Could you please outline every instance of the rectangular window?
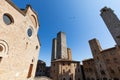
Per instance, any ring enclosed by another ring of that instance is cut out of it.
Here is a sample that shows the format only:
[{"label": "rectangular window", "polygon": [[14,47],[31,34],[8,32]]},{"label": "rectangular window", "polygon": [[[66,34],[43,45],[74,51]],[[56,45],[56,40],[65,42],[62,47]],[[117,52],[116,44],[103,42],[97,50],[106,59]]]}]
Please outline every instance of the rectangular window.
[{"label": "rectangular window", "polygon": [[118,59],[116,58],[112,59],[114,60],[114,63],[118,63]]},{"label": "rectangular window", "polygon": [[106,63],[109,64],[110,64],[110,59],[106,59]]},{"label": "rectangular window", "polygon": [[0,57],[0,63],[2,61],[2,57]]}]

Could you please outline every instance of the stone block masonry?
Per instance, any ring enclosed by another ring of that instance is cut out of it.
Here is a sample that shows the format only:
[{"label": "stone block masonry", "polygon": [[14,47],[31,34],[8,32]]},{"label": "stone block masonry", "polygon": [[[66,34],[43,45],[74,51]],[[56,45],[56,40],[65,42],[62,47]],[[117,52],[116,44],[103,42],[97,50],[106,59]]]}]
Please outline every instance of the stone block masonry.
[{"label": "stone block masonry", "polygon": [[36,14],[30,5],[27,6],[26,9],[22,10],[17,7],[11,1],[13,0],[1,0],[0,3],[0,39],[0,80],[29,80],[33,79],[35,74],[37,62],[38,61],[38,57],[40,46],[39,40],[37,34],[39,26],[38,19],[38,18]]}]

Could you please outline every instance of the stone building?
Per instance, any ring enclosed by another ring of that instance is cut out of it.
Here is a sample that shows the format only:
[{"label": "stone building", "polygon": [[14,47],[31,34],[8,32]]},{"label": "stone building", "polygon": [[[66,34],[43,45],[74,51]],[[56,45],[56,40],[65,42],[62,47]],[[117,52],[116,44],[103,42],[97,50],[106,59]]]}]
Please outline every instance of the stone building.
[{"label": "stone building", "polygon": [[45,76],[46,72],[46,63],[44,61],[40,60],[38,60],[36,71],[36,76]]},{"label": "stone building", "polygon": [[82,80],[81,71],[80,62],[78,61],[72,61],[68,60],[58,59],[59,60],[52,61],[51,64],[51,78],[54,80]]},{"label": "stone building", "polygon": [[102,49],[97,39],[93,39],[89,41],[89,43],[91,48],[92,54],[94,59],[97,72],[98,76],[98,79],[103,80],[110,79],[110,76],[105,63],[103,57],[102,59],[101,51],[102,53]]},{"label": "stone building", "polygon": [[111,34],[118,46],[120,46],[120,21],[117,17],[114,12],[111,8],[103,7],[105,8],[101,9],[101,14],[100,14],[107,27]]},{"label": "stone building", "polygon": [[67,48],[66,40],[66,36],[64,32],[60,32],[57,34],[57,38],[54,38],[53,41],[52,51],[51,62],[51,70],[50,74],[52,79],[55,80],[82,80],[81,66],[79,61],[73,61],[72,58],[72,53],[70,48]]},{"label": "stone building", "polygon": [[50,66],[46,66],[46,69],[45,76],[50,77],[50,71],[51,67]]},{"label": "stone building", "polygon": [[44,61],[40,60],[38,60],[36,71],[36,75],[34,76],[38,77],[43,76],[50,77],[50,67],[46,66],[46,63]]},{"label": "stone building", "polygon": [[67,48],[68,60],[72,60],[72,53],[70,48]]},{"label": "stone building", "polygon": [[68,59],[67,50],[66,37],[66,36],[64,32],[59,32],[57,35],[57,48],[56,46],[57,50],[57,56],[56,54],[57,59]]},{"label": "stone building", "polygon": [[35,77],[34,80],[53,80],[45,76],[41,76],[43,77]]},{"label": "stone building", "polygon": [[[95,63],[96,69],[97,69],[98,79],[106,80],[111,79],[116,80],[120,80],[120,75],[119,77],[120,73],[120,57],[119,59],[120,55],[120,48],[117,46],[107,49],[99,51],[100,52],[97,51],[98,47],[94,48],[96,47],[93,48],[93,45],[94,47],[96,43],[98,43],[98,41],[99,40],[94,39],[90,41],[90,44],[92,51]],[[98,44],[99,45],[100,48],[100,45]]]},{"label": "stone building", "polygon": [[102,51],[102,57],[104,60],[104,62],[106,65],[110,78],[114,80],[120,80],[120,48],[116,46],[117,47],[113,47]]},{"label": "stone building", "polygon": [[72,56],[71,49],[69,48],[67,48],[66,40],[66,36],[64,32],[60,32],[57,34],[57,38],[54,38],[52,42],[52,50],[51,61],[53,61],[59,59],[72,60]]},{"label": "stone building", "polygon": [[55,37],[52,41],[52,50],[51,61],[58,59],[57,58],[56,54],[57,56],[57,39]]},{"label": "stone building", "polygon": [[22,10],[15,6],[11,1],[12,0],[1,0],[0,3],[0,35],[1,33],[0,38],[0,80],[29,80],[34,78],[36,68],[38,57],[38,56],[40,45],[37,34],[39,26],[38,19],[37,15],[31,7],[29,4],[26,8],[27,9]]},{"label": "stone building", "polygon": [[98,77],[95,65],[94,60],[95,59],[91,58],[86,60],[85,60],[81,63],[83,63],[83,68],[85,76],[85,80],[97,80],[97,76]]},{"label": "stone building", "polygon": [[93,39],[89,41],[90,46],[94,60],[95,66],[97,73],[96,73],[97,75],[97,79],[102,80],[120,80],[120,57],[119,59],[120,55],[120,40],[119,38],[120,34],[119,36],[120,32],[120,22],[116,15],[114,13],[112,9],[105,7],[102,9],[101,10],[101,16],[103,19],[107,27],[114,39],[117,44],[114,47],[103,50],[100,45],[98,40],[97,39]]}]

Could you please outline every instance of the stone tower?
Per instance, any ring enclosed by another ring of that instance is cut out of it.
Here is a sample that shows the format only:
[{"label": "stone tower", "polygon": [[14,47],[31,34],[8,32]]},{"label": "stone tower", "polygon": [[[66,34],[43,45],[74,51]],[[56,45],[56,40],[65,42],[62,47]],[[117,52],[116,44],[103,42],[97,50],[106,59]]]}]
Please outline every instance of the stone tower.
[{"label": "stone tower", "polygon": [[57,54],[56,56],[57,50],[57,39],[55,37],[52,42],[52,52],[51,61],[58,59],[56,58]]},{"label": "stone tower", "polygon": [[[82,80],[81,68],[80,63],[79,61],[73,61],[72,59],[72,55],[71,55],[72,53],[70,48],[67,48],[66,41],[66,34],[64,32],[60,32],[57,34],[57,38],[53,39],[52,51],[52,55],[51,64],[50,76],[52,79],[53,80]],[[56,50],[57,48],[57,52]]]},{"label": "stone tower", "polygon": [[96,39],[91,39],[93,40],[89,40],[89,44],[93,55],[94,56],[99,53],[101,53],[99,52],[103,50],[102,49],[98,40]]},{"label": "stone tower", "polygon": [[[103,54],[103,51],[100,45],[98,40],[97,39],[93,39],[89,41],[90,46],[92,53],[92,54],[94,58],[95,66],[97,71],[96,75],[98,79],[103,78],[105,77],[109,79],[110,77],[109,73],[108,73],[106,64],[104,62],[103,58],[101,54]],[[105,75],[104,76],[104,74],[105,74]]]},{"label": "stone tower", "polygon": [[66,40],[66,36],[64,32],[59,32],[57,35],[57,59],[68,59],[67,51]]},{"label": "stone tower", "polygon": [[72,60],[72,53],[70,48],[67,48],[68,60]]},{"label": "stone tower", "polygon": [[112,9],[105,7],[102,9],[101,10],[101,14],[100,14],[106,25],[114,39],[118,46],[120,46],[120,22],[116,15],[114,13]]}]

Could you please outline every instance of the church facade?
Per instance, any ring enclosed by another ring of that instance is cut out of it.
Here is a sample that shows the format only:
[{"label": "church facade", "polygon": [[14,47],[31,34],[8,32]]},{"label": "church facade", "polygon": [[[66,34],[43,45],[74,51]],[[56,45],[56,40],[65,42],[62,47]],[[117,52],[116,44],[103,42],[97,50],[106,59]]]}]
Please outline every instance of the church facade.
[{"label": "church facade", "polygon": [[1,33],[0,38],[0,80],[29,80],[34,78],[35,74],[38,57],[40,46],[39,39],[37,35],[39,26],[37,14],[34,11],[30,5],[29,5],[24,9],[20,9],[13,4],[11,0],[1,0],[0,5],[0,35]]}]

